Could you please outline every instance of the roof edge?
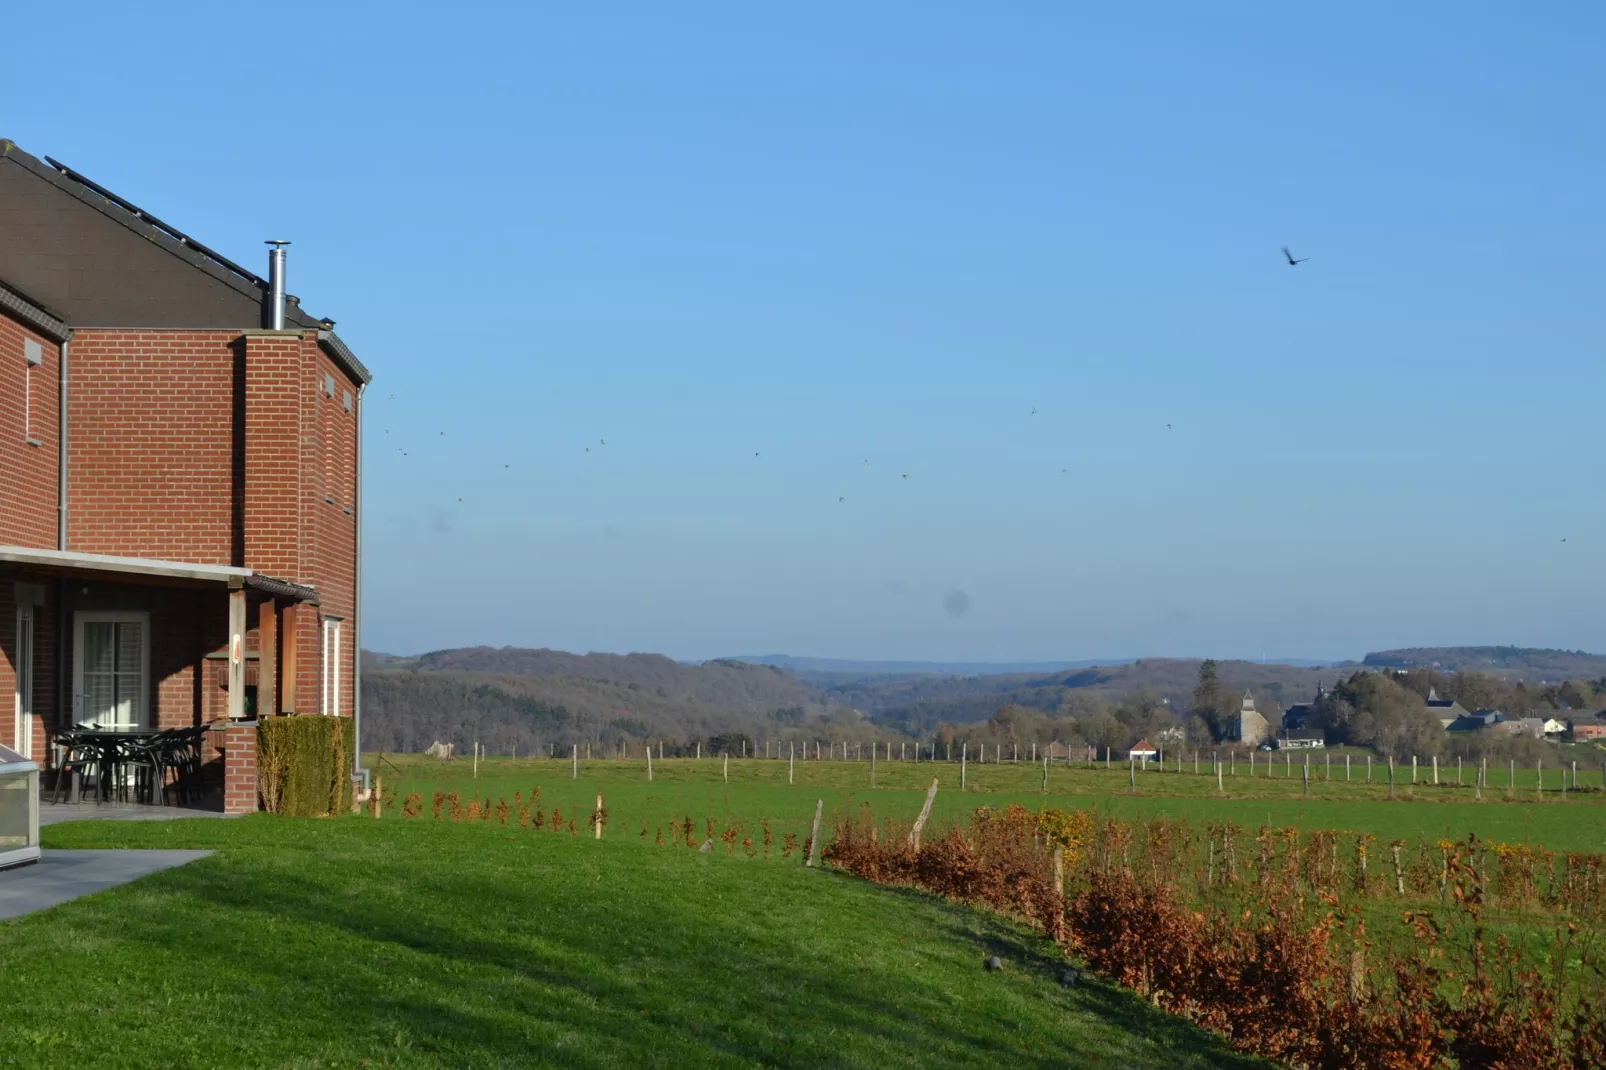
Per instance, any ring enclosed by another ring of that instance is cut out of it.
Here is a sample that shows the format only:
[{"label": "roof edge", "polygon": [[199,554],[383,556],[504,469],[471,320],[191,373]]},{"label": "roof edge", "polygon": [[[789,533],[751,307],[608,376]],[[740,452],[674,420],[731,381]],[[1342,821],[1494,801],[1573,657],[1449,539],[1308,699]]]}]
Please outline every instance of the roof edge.
[{"label": "roof edge", "polygon": [[72,329],[64,322],[0,282],[0,308],[57,343],[69,341],[73,335]]},{"label": "roof edge", "polygon": [[319,329],[317,335],[320,346],[363,386],[367,386],[372,380],[371,374],[332,329]]}]

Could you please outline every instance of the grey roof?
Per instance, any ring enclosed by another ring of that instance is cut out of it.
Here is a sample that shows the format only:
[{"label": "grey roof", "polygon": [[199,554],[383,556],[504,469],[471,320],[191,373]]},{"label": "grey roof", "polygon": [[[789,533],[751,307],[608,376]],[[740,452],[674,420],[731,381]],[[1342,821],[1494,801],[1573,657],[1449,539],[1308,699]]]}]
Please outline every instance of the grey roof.
[{"label": "grey roof", "polygon": [[[93,322],[76,315],[66,288],[53,300],[42,283],[38,290],[23,277],[10,280],[60,306],[51,311],[58,321],[82,327],[110,327],[165,326],[261,328],[269,286],[266,280],[60,162],[48,157],[42,162],[8,140],[0,138],[0,163],[12,163],[84,206],[119,225],[192,268],[233,294],[231,306],[220,302],[207,303],[205,322],[181,323]],[[37,239],[41,229],[69,227],[65,214],[44,210],[19,193],[18,201],[29,200],[17,213],[12,244],[18,263],[37,266],[49,258],[57,268],[65,253]],[[318,331],[321,347],[357,381],[366,384],[372,376],[332,330],[333,320],[315,318],[301,309],[297,298],[287,297],[284,320],[289,328]],[[124,273],[141,269],[108,257]],[[0,245],[6,244],[5,228],[0,226]],[[234,322],[243,314],[256,322]],[[13,263],[7,274],[24,270]],[[226,325],[219,318],[232,318]]]},{"label": "grey roof", "polygon": [[28,326],[57,342],[69,341],[73,332],[66,323],[26,297],[0,284],[0,307]]}]

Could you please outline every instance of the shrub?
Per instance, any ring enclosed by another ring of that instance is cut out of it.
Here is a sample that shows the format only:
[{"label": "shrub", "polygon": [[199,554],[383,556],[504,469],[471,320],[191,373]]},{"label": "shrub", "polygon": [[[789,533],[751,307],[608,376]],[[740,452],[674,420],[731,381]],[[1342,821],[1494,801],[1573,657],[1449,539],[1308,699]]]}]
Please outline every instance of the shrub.
[{"label": "shrub", "polygon": [[351,800],[350,762],[354,743],[354,724],[351,718],[315,716],[264,717],[258,725],[258,788],[267,811],[288,816],[315,817],[328,816],[348,810]]}]

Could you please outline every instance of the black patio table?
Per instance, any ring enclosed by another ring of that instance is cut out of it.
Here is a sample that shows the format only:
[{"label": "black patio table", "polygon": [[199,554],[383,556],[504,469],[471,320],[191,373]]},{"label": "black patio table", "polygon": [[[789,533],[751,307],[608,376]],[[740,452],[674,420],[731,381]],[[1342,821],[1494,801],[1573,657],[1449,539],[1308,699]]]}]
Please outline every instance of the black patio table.
[{"label": "black patio table", "polygon": [[[78,728],[59,734],[58,740],[74,745],[93,747],[97,752],[97,801],[105,801],[111,786],[120,779],[124,759],[129,743],[144,743],[159,734],[159,730],[131,727]],[[71,789],[70,802],[77,804],[80,800],[80,781],[75,775]]]}]

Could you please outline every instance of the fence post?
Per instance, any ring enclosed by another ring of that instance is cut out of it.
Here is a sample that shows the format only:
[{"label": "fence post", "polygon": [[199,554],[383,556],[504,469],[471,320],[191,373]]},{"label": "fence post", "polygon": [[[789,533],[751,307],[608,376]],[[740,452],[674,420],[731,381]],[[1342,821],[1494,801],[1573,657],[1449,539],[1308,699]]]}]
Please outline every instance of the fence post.
[{"label": "fence post", "polygon": [[377,819],[382,817],[383,791],[383,787],[382,776],[376,775],[374,779],[374,787],[372,795],[372,810],[373,816]]},{"label": "fence post", "polygon": [[1508,772],[1508,795],[1514,795],[1514,773],[1515,763],[1514,758],[1510,760]]},{"label": "fence post", "polygon": [[1433,755],[1432,758],[1432,766],[1433,784],[1438,787],[1439,784],[1439,776],[1437,755]]},{"label": "fence post", "polygon": [[1136,766],[1136,759],[1129,754],[1129,785],[1131,792],[1135,793],[1136,789],[1136,782],[1135,778]]},{"label": "fence post", "polygon": [[727,749],[723,756],[723,770],[722,774],[724,783],[728,784],[729,753]]},{"label": "fence post", "polygon": [[1395,794],[1395,782],[1394,759],[1391,753],[1388,757],[1389,779],[1389,792],[1391,799]]},{"label": "fence post", "polygon": [[1413,753],[1412,758],[1412,775],[1411,782],[1414,786],[1417,781],[1417,757]]},{"label": "fence post", "polygon": [[788,775],[788,785],[794,784],[795,750],[796,752],[795,741],[789,744]]},{"label": "fence post", "polygon": [[962,748],[960,761],[961,769],[961,790],[965,791],[967,782],[967,770],[968,742],[962,744]]},{"label": "fence post", "polygon": [[479,760],[480,746],[477,740],[473,741],[472,774],[472,778],[477,780],[477,772]]},{"label": "fence post", "polygon": [[1537,780],[1536,787],[1536,796],[1542,798],[1543,789],[1542,778],[1542,759],[1536,761],[1536,776]]},{"label": "fence post", "polygon": [[701,741],[699,740],[696,744],[695,759],[699,761],[701,757]]},{"label": "fence post", "polygon": [[939,780],[934,777],[928,790],[920,812],[908,835],[908,842],[917,852],[920,846],[923,829],[929,817],[938,788]]},{"label": "fence post", "polygon": [[595,839],[599,841],[603,839],[603,815],[604,805],[603,796],[600,792],[596,798],[596,805],[594,827],[595,825]]},{"label": "fence post", "polygon": [[1222,766],[1217,757],[1215,761],[1217,781],[1218,781],[1218,794],[1224,794],[1224,786],[1222,774]]},{"label": "fence post", "polygon": [[872,742],[872,750],[869,775],[871,789],[876,787],[877,745]]},{"label": "fence post", "polygon": [[809,852],[805,865],[812,868],[815,864],[819,854],[819,837],[821,820],[823,812],[823,798],[817,801],[816,812],[813,821]]},{"label": "fence post", "polygon": [[1366,757],[1367,763],[1367,769],[1366,782],[1370,784],[1372,777],[1371,775],[1372,771],[1372,761],[1371,756],[1369,753]]},{"label": "fence post", "polygon": [[1325,762],[1325,779],[1329,781],[1331,780],[1331,757],[1330,753],[1324,754]]},{"label": "fence post", "polygon": [[646,749],[647,775],[648,782],[652,782],[653,778],[653,769],[651,747],[649,743]]},{"label": "fence post", "polygon": [[572,744],[572,758],[571,779],[577,779],[578,771],[578,744]]},{"label": "fence post", "polygon": [[1308,758],[1302,766],[1303,776],[1303,795],[1308,798],[1309,792],[1309,763]]}]

